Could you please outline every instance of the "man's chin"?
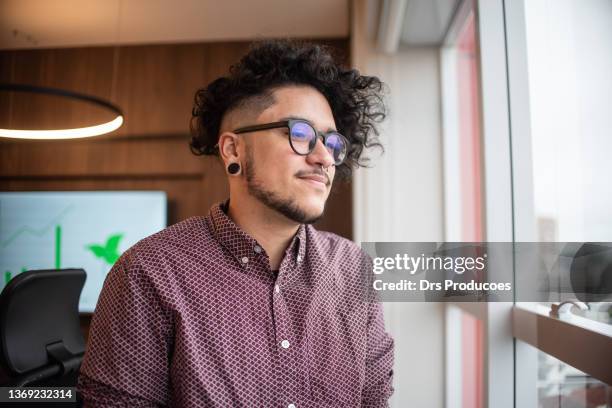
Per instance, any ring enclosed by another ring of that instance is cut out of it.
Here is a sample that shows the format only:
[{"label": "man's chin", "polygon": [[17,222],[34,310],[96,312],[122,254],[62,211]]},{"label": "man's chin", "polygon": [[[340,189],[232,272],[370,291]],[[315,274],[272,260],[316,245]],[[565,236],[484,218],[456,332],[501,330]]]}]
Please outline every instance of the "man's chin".
[{"label": "man's chin", "polygon": [[305,213],[306,215],[304,219],[303,218],[302,223],[307,224],[312,224],[316,222],[323,217],[324,214],[323,211],[316,211],[318,212]]},{"label": "man's chin", "polygon": [[324,214],[324,206],[310,206],[298,204],[289,209],[287,207],[279,209],[282,214],[293,221],[297,222],[301,224],[312,224],[319,220]]},{"label": "man's chin", "polygon": [[298,201],[298,208],[300,208],[305,217],[309,219],[314,221],[310,222],[310,224],[321,218],[324,214],[325,205],[325,201],[320,201],[318,198],[313,200],[304,200]]}]

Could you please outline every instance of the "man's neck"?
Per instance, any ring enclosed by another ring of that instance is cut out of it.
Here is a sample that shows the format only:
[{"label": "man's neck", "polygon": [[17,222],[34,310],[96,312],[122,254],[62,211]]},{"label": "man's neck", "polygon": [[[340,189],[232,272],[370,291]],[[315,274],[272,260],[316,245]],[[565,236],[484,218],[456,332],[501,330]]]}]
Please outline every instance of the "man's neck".
[{"label": "man's neck", "polygon": [[297,223],[288,219],[283,215],[269,208],[255,198],[249,196],[238,199],[230,199],[228,212],[228,216],[244,231],[256,240],[265,250],[269,257],[270,267],[273,270],[278,270],[286,249],[298,230],[300,225]]}]

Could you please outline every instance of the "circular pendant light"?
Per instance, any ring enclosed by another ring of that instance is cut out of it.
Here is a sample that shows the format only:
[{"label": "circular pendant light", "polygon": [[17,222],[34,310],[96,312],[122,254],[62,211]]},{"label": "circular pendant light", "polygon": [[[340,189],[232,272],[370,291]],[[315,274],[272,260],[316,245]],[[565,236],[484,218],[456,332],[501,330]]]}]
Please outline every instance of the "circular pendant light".
[{"label": "circular pendant light", "polygon": [[113,104],[100,98],[67,90],[37,86],[17,84],[0,84],[0,91],[26,92],[40,94],[64,97],[73,99],[97,105],[113,113],[115,117],[113,120],[103,123],[85,127],[64,129],[40,130],[16,129],[4,129],[0,128],[0,137],[27,139],[68,139],[92,137],[112,132],[121,126],[123,122],[123,114],[120,108]]}]

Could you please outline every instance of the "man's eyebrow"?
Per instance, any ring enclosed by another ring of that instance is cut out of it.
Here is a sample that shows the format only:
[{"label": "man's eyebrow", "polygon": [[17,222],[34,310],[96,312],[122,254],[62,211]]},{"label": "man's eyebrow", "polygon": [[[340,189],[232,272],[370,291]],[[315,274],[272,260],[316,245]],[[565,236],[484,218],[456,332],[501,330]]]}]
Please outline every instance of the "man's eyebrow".
[{"label": "man's eyebrow", "polygon": [[288,116],[280,119],[280,121],[293,120],[299,120],[304,121],[312,125],[312,122],[309,120],[303,117],[295,116]]},{"label": "man's eyebrow", "polygon": [[[304,121],[308,123],[316,129],[316,128],[312,122],[312,121],[309,120],[305,118],[297,116],[288,116],[280,119],[279,121],[294,120],[299,120]],[[329,128],[323,133],[333,132],[337,132],[337,130],[333,128]]]}]

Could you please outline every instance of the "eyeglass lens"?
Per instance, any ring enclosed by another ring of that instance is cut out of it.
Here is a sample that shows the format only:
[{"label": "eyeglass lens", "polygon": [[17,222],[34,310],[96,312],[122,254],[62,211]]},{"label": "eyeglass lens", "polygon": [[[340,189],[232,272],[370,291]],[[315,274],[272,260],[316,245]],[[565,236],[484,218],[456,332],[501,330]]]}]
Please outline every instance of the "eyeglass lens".
[{"label": "eyeglass lens", "polygon": [[[293,122],[290,128],[291,145],[297,154],[306,155],[313,151],[317,140],[317,135],[315,129],[309,124],[305,122]],[[325,145],[327,149],[332,156],[336,165],[341,164],[345,157],[347,148],[345,141],[339,134],[332,132],[327,135],[325,139]]]}]

